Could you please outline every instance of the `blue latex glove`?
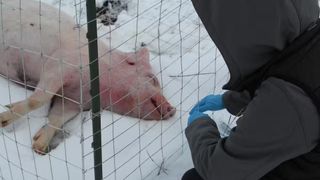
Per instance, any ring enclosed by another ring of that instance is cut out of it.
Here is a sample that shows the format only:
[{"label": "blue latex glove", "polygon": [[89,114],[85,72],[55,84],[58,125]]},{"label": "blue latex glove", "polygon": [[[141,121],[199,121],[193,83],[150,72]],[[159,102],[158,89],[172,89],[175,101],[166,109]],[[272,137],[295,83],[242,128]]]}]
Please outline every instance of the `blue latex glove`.
[{"label": "blue latex glove", "polygon": [[221,110],[225,108],[222,97],[222,95],[209,95],[205,97],[196,104],[191,111],[190,114],[194,112],[195,111],[203,112],[208,111],[216,111]]},{"label": "blue latex glove", "polygon": [[188,124],[189,125],[194,121],[198,119],[210,117],[208,115],[198,111],[194,111],[189,113]]}]

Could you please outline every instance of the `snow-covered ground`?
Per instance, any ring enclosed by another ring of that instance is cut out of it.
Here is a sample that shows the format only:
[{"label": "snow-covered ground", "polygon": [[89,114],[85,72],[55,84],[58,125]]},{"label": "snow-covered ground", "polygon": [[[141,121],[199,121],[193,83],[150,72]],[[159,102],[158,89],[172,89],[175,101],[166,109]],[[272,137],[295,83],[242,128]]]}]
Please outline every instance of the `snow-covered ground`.
[{"label": "snow-covered ground", "polygon": [[[184,171],[192,167],[192,162],[183,132],[185,127],[189,111],[198,99],[210,93],[221,93],[221,86],[228,80],[228,71],[220,55],[199,20],[189,0],[172,0],[168,1],[154,0],[133,0],[129,2],[128,12],[124,11],[119,15],[118,20],[113,26],[107,27],[99,23],[99,37],[111,47],[126,51],[134,51],[142,44],[146,44],[151,53],[151,64],[155,73],[161,82],[165,96],[177,109],[176,115],[167,121],[143,121],[133,118],[123,116],[107,111],[102,112],[103,169],[104,179],[127,179],[131,180],[142,179],[164,179],[169,180],[180,179]],[[33,135],[46,123],[47,106],[33,112],[7,128],[1,130],[0,139],[0,178],[7,180],[59,179],[66,180],[93,179],[93,157],[91,145],[92,139],[90,112],[84,112],[63,127],[69,136],[47,155],[41,156],[34,153],[31,149]],[[32,92],[0,78],[0,107],[3,112],[5,104],[24,99],[29,96]],[[61,4],[62,10],[74,17],[76,23],[80,18],[80,24],[85,23],[85,1],[77,0],[64,0]],[[231,127],[234,123],[227,113],[222,111],[213,115],[222,129],[227,122]],[[57,0],[41,0],[58,8],[61,3]],[[82,142],[81,135],[85,136]]]}]

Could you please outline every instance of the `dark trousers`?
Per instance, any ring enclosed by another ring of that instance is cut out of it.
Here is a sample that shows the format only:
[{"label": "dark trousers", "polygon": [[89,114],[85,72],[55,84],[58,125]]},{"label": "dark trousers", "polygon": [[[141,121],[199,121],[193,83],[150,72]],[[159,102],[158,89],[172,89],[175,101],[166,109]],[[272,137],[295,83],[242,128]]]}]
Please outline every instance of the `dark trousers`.
[{"label": "dark trousers", "polygon": [[182,180],[203,180],[198,173],[195,168],[193,168],[189,170],[183,175]]}]

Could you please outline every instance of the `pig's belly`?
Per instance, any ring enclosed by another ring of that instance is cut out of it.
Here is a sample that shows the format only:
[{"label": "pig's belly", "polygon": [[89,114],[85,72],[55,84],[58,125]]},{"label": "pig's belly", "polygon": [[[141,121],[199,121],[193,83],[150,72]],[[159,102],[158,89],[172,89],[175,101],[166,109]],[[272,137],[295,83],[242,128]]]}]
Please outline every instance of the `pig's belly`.
[{"label": "pig's belly", "polygon": [[39,81],[42,67],[42,65],[39,59],[40,58],[31,57],[28,54],[24,53],[21,54],[17,49],[12,48],[8,48],[4,50],[0,50],[0,73],[3,77],[15,82],[21,85],[27,84],[31,89],[35,87]]}]

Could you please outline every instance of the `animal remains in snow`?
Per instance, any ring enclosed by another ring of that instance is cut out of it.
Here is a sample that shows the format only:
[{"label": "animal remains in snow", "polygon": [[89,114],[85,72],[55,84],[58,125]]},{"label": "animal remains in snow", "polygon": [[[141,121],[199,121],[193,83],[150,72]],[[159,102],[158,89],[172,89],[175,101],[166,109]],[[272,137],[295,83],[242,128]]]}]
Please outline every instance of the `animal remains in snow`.
[{"label": "animal remains in snow", "polygon": [[96,8],[97,17],[99,18],[104,25],[114,25],[114,23],[118,20],[118,16],[123,10],[127,11],[128,9],[128,0],[106,0],[100,5],[101,6]]},{"label": "animal remains in snow", "polygon": [[[79,46],[87,41],[84,31],[75,28],[72,18],[55,8],[45,4],[33,1],[7,0],[2,0],[1,24],[2,30],[0,36],[0,74],[6,76],[9,80],[35,90],[31,96],[24,100],[10,104],[8,110],[0,114],[0,124],[3,128],[29,112],[51,102],[48,117],[48,124],[40,129],[33,138],[33,148],[37,153],[44,154],[49,151],[49,144],[57,131],[68,121],[80,113],[81,108],[88,111],[91,107],[90,100],[90,88],[88,46]],[[99,58],[101,104],[103,109],[111,110],[117,113],[147,120],[157,120],[166,119],[174,115],[175,110],[162,94],[160,84],[151,69],[148,50],[144,48],[136,52],[126,53],[115,50],[110,53],[108,47],[99,40]]]}]

